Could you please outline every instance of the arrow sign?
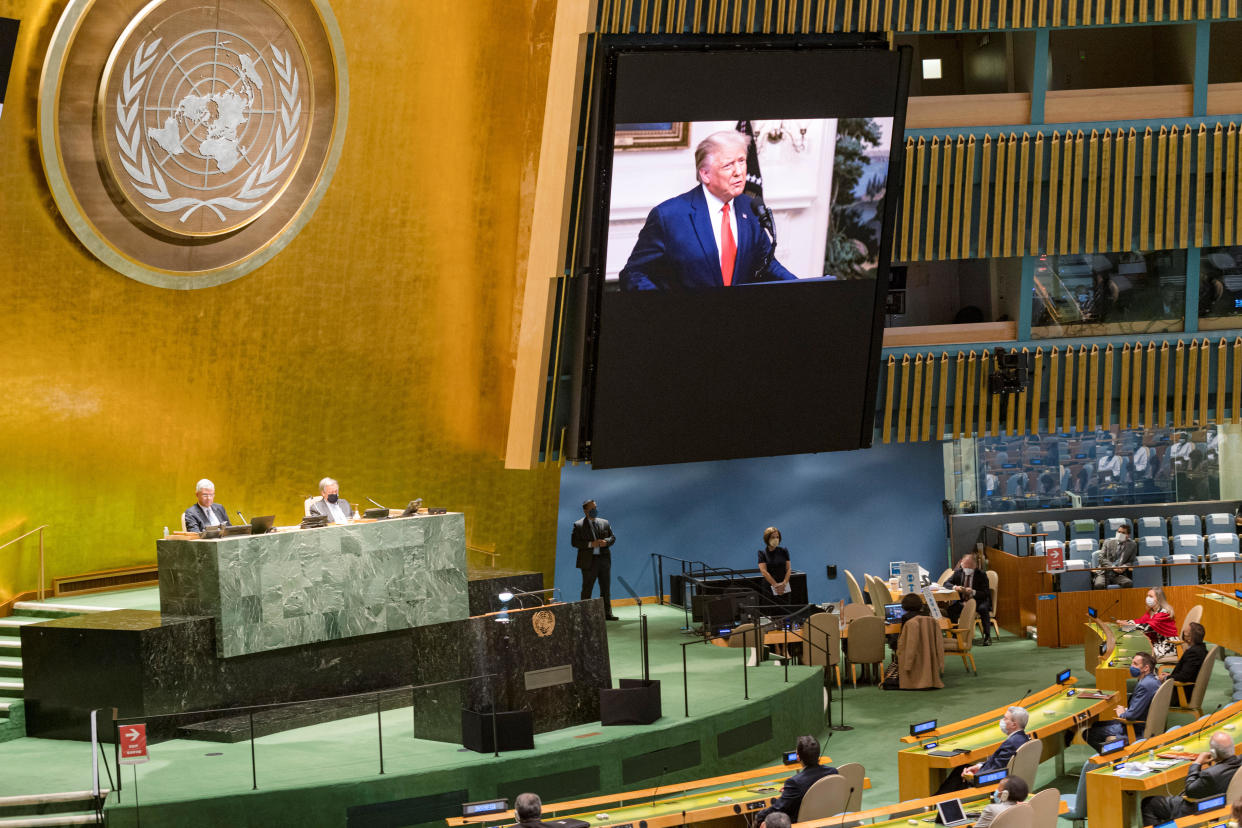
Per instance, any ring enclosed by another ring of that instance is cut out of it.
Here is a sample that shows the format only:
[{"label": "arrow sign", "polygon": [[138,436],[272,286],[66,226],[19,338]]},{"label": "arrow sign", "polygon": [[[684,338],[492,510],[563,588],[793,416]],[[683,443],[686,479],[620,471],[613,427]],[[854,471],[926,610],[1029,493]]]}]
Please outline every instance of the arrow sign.
[{"label": "arrow sign", "polygon": [[149,756],[147,746],[146,724],[135,724],[119,726],[120,748],[119,764],[137,764],[149,761]]}]

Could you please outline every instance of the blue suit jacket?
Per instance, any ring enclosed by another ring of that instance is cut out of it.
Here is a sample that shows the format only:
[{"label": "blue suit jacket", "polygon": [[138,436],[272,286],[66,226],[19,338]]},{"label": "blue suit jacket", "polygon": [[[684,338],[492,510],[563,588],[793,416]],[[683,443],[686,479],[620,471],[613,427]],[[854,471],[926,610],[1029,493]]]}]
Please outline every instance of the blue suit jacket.
[{"label": "blue suit jacket", "polygon": [[[619,274],[622,290],[684,289],[723,287],[720,259],[706,200],[700,185],[691,190],[661,203],[651,211],[626,264]],[[737,248],[732,285],[762,282],[796,280],[795,276],[773,259],[764,273],[756,274],[771,247],[771,242],[754,213],[749,196],[741,195],[732,201],[737,227]]]},{"label": "blue suit jacket", "polygon": [[984,763],[979,769],[979,773],[984,773],[1005,768],[1018,749],[1031,738],[1023,731],[1018,731],[1010,734]]}]

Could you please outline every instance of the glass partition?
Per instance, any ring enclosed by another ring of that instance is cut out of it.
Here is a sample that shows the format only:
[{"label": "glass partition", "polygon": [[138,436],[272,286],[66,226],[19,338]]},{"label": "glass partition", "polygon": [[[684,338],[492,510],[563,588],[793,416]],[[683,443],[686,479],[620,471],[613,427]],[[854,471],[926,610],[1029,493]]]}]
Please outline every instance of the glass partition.
[{"label": "glass partition", "polygon": [[[1037,436],[989,437],[966,441],[954,441],[952,450],[946,453],[946,463],[954,456],[955,493],[961,511],[994,512],[1220,499],[1222,455],[1228,459],[1227,435],[1211,423],[1205,428],[1101,431]],[[976,455],[968,460],[959,456],[964,452]]]},{"label": "glass partition", "polygon": [[1203,248],[1200,260],[1199,314],[1201,330],[1209,330],[1239,327],[1242,323],[1242,247]]},{"label": "glass partition", "polygon": [[1172,250],[1149,253],[1117,253],[1039,257],[1036,263],[1032,297],[1032,335],[1033,339],[1179,331],[1184,329],[1186,277],[1186,250]]}]

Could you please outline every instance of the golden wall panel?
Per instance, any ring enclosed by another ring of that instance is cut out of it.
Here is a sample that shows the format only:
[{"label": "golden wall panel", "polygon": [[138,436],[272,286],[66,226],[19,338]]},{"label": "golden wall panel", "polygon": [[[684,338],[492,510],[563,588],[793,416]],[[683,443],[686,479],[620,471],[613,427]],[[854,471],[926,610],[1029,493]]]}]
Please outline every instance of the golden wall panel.
[{"label": "golden wall panel", "polygon": [[[199,477],[212,477],[224,506],[293,523],[320,476],[337,476],[348,500],[399,505],[411,496],[466,513],[468,543],[500,550],[500,565],[553,570],[558,469],[504,471],[503,460],[531,191],[538,147],[556,0],[518,4],[497,0],[452,4],[381,0],[333,0],[348,54],[352,101],[343,157],[331,187],[308,227],[275,260],[236,282],[195,292],[158,289],[127,279],[98,262],[76,241],[52,206],[35,144],[35,98],[41,60],[63,3],[44,0],[0,0],[0,15],[24,21],[0,127],[0,246],[6,261],[0,324],[6,343],[5,384],[0,399],[0,542],[46,522],[49,576],[152,562],[162,527],[175,528]],[[0,601],[35,584],[33,539],[0,553]]]}]

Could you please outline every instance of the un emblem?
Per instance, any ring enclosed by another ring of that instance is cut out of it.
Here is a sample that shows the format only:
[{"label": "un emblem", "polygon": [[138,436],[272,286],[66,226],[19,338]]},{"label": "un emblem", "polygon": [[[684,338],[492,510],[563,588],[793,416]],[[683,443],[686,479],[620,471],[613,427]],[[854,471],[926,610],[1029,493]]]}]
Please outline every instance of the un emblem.
[{"label": "un emblem", "polygon": [[[329,182],[343,139],[347,93],[341,37],[325,0],[117,0],[108,7],[132,5],[131,14],[104,13],[91,0],[71,0],[53,37],[44,78],[40,104],[40,129],[45,168],[59,207],[80,239],[105,262],[135,279],[168,287],[202,287],[236,278],[274,256],[304,224]],[[94,100],[62,92],[89,78],[94,67]],[[97,160],[93,166],[65,162],[88,151]]]}]

